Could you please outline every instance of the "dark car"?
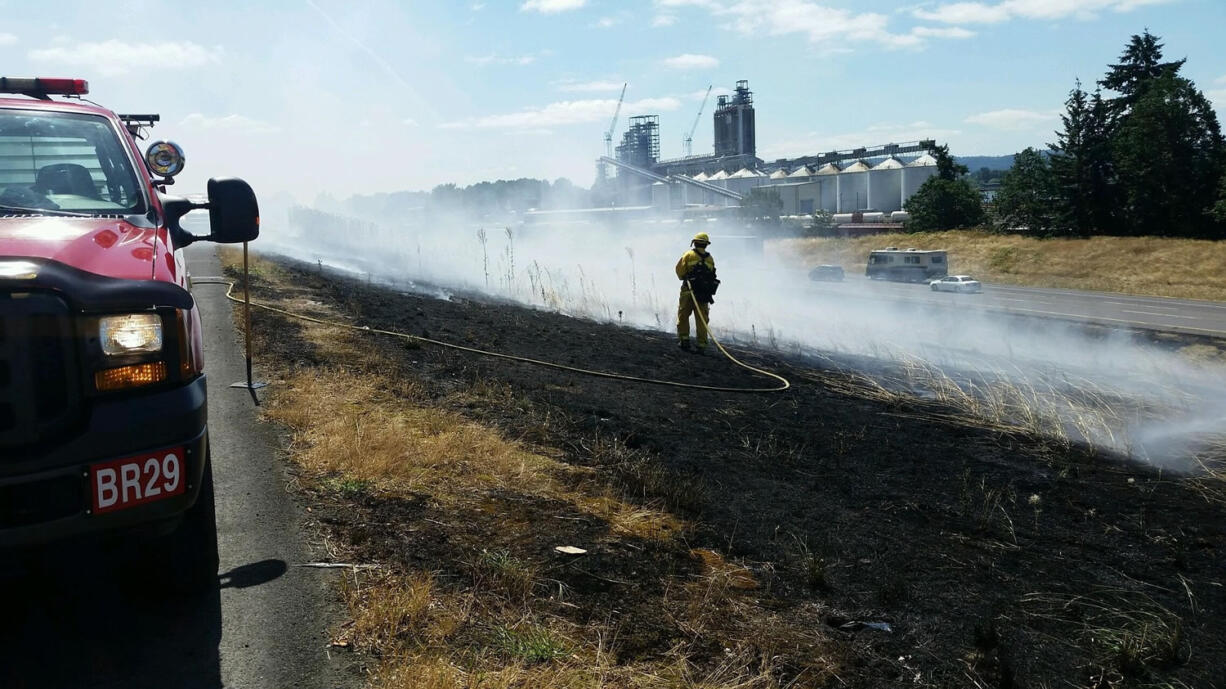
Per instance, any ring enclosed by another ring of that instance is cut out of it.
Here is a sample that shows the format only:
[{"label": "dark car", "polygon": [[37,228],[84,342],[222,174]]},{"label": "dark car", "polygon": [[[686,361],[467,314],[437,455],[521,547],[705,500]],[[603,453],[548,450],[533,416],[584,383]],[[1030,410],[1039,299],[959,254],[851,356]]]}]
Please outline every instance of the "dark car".
[{"label": "dark car", "polygon": [[824,264],[816,267],[808,274],[812,281],[843,281],[844,277],[844,271],[841,266]]}]

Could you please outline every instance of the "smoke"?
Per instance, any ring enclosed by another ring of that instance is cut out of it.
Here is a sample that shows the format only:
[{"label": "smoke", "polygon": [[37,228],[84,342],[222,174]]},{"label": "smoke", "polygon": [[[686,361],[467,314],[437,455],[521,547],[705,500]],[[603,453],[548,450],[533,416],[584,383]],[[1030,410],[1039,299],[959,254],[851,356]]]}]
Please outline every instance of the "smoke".
[{"label": "smoke", "polygon": [[832,287],[815,283],[783,257],[757,251],[746,229],[714,223],[642,220],[620,226],[587,223],[505,226],[457,218],[359,219],[295,207],[286,213],[267,213],[258,249],[356,274],[401,289],[446,298],[453,291],[482,294],[573,316],[662,331],[673,330],[679,285],[672,268],[695,232],[709,231],[722,283],[712,314],[713,331],[725,342],[772,347],[786,354],[824,358],[865,378],[884,394],[916,395],[939,401],[1005,427],[1021,428],[1063,441],[1104,448],[1178,472],[1197,471],[1207,449],[1220,445],[1226,414],[1226,369],[1217,363],[1196,361],[1125,333],[1062,321],[1019,317],[955,306],[882,299],[850,275],[847,284]]}]

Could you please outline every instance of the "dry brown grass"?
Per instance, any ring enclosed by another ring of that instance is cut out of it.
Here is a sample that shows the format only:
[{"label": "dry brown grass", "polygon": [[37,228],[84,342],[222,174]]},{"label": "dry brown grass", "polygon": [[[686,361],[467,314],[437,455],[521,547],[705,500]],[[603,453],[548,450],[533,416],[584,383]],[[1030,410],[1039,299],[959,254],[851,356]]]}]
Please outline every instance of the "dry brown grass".
[{"label": "dry brown grass", "polygon": [[[695,551],[701,575],[661,574],[662,579],[617,583],[660,590],[658,604],[685,640],[649,660],[624,661],[618,657],[618,634],[634,628],[634,619],[579,624],[558,616],[562,587],[542,564],[514,547],[553,525],[525,505],[551,505],[561,514],[607,525],[611,539],[687,552],[678,542],[688,523],[668,510],[697,508],[703,500],[702,487],[653,469],[649,458],[611,439],[573,449],[585,456],[587,467],[563,462],[564,453],[549,446],[545,430],[528,446],[457,411],[506,402],[507,386],[481,382],[434,400],[414,382],[390,378],[385,362],[362,333],[304,322],[298,336],[325,360],[345,365],[305,366],[298,361],[261,359],[261,372],[275,382],[265,397],[264,414],[290,430],[290,453],[303,483],[340,500],[424,496],[433,510],[498,514],[500,543],[472,552],[471,558],[437,565],[466,576],[402,570],[394,564],[379,569],[347,572],[340,591],[351,619],[335,632],[336,641],[373,658],[370,686],[394,689],[490,688],[555,689],[622,687],[629,689],[763,689],[824,685],[839,664],[827,654],[829,639],[776,616],[756,601],[760,582],[753,572],[711,550]],[[305,289],[291,283],[276,264],[259,259],[254,283],[276,286],[280,301],[265,293],[258,298],[327,318],[340,318]],[[799,677],[784,683],[777,659],[784,653],[803,660]],[[693,661],[715,642],[729,650],[715,665]],[[234,251],[222,255],[230,267],[242,258]],[[460,523],[448,537],[467,538]]]},{"label": "dry brown grass", "polygon": [[870,250],[890,246],[949,250],[951,272],[971,274],[984,281],[1029,286],[1054,287],[1209,300],[1226,300],[1226,242],[1154,237],[1095,237],[1084,239],[1041,239],[976,231],[949,231],[936,233],[892,234],[852,238],[815,238],[776,240],[768,245],[771,253],[805,267],[823,263],[839,264],[852,273],[863,271]]}]

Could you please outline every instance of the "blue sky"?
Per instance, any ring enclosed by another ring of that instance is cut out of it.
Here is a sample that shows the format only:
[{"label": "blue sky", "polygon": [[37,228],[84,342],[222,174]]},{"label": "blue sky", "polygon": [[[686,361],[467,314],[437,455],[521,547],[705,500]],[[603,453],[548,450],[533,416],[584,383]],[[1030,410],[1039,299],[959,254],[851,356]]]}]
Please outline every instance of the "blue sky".
[{"label": "blue sky", "polygon": [[[622,115],[660,113],[663,155],[677,156],[708,84],[724,90],[747,78],[756,96],[759,156],[766,159],[928,137],[949,143],[956,154],[1003,154],[1051,141],[1064,100],[1076,77],[1092,85],[1132,35],[1147,27],[1166,42],[1168,57],[1188,57],[1186,71],[1226,114],[1226,50],[1219,35],[1226,24],[1226,0],[859,0],[469,0],[465,2],[296,2],[124,3],[121,18],[114,3],[0,1],[0,63],[8,76],[75,76],[90,79],[92,99],[119,111],[162,113],[156,136],[180,142],[189,156],[181,190],[194,191],[211,175],[244,175],[263,193],[289,192],[305,201],[326,190],[338,196],[521,176],[570,179],[588,186],[621,83],[630,83]],[[711,150],[710,102],[694,137],[694,152]]]}]

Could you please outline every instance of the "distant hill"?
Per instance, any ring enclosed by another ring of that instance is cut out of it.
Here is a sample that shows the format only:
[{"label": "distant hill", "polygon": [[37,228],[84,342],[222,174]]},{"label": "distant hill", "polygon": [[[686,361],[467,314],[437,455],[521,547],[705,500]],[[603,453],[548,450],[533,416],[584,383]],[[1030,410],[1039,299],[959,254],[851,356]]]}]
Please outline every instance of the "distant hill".
[{"label": "distant hill", "polygon": [[956,162],[965,165],[973,173],[985,167],[991,170],[1005,171],[1012,167],[1014,155],[1004,155],[1002,156],[955,156]]}]

